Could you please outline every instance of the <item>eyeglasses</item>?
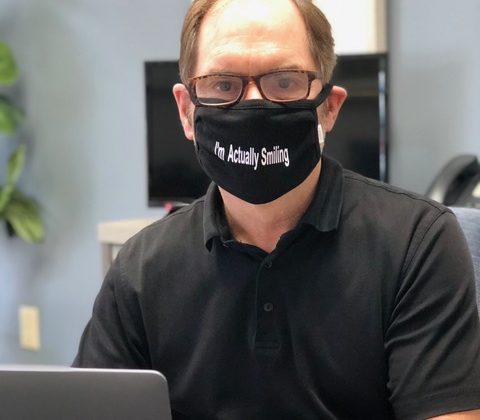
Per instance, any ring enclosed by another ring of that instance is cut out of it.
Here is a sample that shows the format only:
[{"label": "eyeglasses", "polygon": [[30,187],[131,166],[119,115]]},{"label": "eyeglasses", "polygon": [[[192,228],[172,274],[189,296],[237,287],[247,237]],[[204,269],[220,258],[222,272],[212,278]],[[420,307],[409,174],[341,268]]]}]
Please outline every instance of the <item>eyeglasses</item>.
[{"label": "eyeglasses", "polygon": [[298,70],[280,70],[254,76],[245,76],[225,74],[215,74],[196,77],[190,79],[188,87],[192,101],[195,105],[218,106],[233,105],[243,97],[246,86],[253,81],[259,90],[263,98],[275,102],[290,102],[305,99],[309,96],[310,91],[313,80],[318,79],[318,74],[312,71]]}]

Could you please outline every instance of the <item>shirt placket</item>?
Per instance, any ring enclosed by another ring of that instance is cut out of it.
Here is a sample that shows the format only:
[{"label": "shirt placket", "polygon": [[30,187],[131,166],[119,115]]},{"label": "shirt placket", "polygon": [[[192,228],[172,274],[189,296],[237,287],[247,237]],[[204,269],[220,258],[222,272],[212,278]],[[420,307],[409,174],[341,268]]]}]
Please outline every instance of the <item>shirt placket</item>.
[{"label": "shirt placket", "polygon": [[256,279],[256,286],[257,290],[256,297],[256,327],[254,345],[256,349],[270,349],[272,350],[280,348],[280,339],[276,322],[278,307],[278,302],[276,290],[274,263],[272,255],[268,255],[261,262],[258,269]]}]

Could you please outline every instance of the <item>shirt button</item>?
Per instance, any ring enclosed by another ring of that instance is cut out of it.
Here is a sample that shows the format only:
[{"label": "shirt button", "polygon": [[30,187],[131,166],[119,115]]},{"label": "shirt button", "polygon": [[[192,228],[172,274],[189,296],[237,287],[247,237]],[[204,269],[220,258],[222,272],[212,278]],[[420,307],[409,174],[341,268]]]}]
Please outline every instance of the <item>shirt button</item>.
[{"label": "shirt button", "polygon": [[270,260],[266,261],[266,262],[264,266],[268,269],[272,267],[272,262],[273,261]]},{"label": "shirt button", "polygon": [[273,310],[274,306],[271,302],[268,302],[263,305],[263,306],[264,311],[267,312],[271,312]]}]

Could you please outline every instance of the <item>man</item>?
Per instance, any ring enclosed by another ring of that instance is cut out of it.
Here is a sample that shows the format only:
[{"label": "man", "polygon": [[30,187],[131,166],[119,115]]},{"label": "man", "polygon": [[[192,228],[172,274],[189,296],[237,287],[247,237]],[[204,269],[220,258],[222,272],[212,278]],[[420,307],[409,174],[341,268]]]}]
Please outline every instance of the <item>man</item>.
[{"label": "man", "polygon": [[124,246],[104,282],[74,364],[82,367],[155,368],[167,375],[175,418],[210,419],[363,419],[480,418],[480,332],[475,303],[472,267],[463,236],[451,212],[437,203],[343,170],[335,161],[321,157],[323,134],[330,131],[347,93],[342,88],[328,85],[335,61],[329,24],[309,0],[196,0],[190,8],[183,27],[180,66],[182,82],[173,88],[186,138],[193,140],[200,164],[214,182],[205,197],[150,226]]}]

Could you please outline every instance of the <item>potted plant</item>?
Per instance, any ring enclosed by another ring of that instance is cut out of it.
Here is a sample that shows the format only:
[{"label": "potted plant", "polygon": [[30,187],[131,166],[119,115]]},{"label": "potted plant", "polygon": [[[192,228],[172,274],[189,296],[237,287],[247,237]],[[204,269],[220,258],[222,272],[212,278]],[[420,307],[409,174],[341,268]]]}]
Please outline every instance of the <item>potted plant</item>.
[{"label": "potted plant", "polygon": [[[9,234],[17,236],[28,242],[40,242],[44,236],[44,227],[40,215],[38,203],[34,199],[23,194],[18,188],[17,183],[24,166],[26,149],[25,145],[19,144],[12,153],[4,166],[0,161],[0,170],[4,168],[4,179],[0,173],[0,219],[4,220]],[[23,118],[23,113],[4,92],[18,80],[18,70],[13,56],[10,49],[6,43],[0,41],[0,141],[11,141]]]}]

